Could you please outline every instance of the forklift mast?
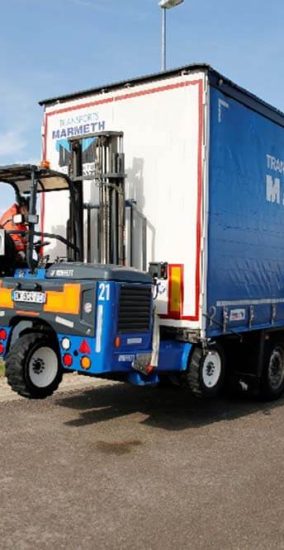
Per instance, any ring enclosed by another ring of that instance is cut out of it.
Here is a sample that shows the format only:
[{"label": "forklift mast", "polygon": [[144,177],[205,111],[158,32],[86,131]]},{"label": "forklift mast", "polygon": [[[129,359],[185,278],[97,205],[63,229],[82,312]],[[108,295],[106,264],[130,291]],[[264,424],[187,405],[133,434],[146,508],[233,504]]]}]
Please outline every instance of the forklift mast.
[{"label": "forklift mast", "polygon": [[[84,215],[83,182],[91,179],[99,188],[99,205],[93,205],[93,207],[98,209],[98,245],[99,263],[106,264],[125,265],[125,176],[123,145],[123,132],[99,132],[70,138],[71,158],[69,166],[69,175],[74,185],[75,197],[70,206],[70,226],[77,225],[75,232],[78,241],[76,244],[80,252],[75,259],[79,261],[84,261]],[[90,176],[83,175],[83,145],[84,139],[95,138],[94,145],[94,174]],[[87,260],[90,261],[90,248],[91,230],[87,227]],[[91,205],[85,205],[89,214],[92,207]],[[88,226],[90,226],[90,214],[88,216]]]}]

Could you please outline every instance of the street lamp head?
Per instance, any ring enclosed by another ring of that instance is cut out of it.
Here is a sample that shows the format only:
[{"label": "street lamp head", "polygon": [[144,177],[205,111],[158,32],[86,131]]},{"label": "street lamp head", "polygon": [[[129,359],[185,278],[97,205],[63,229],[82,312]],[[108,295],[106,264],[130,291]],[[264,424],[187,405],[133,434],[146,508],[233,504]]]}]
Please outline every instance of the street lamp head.
[{"label": "street lamp head", "polygon": [[184,0],[160,0],[159,5],[162,8],[166,9],[170,9],[175,7],[182,3],[183,3]]}]

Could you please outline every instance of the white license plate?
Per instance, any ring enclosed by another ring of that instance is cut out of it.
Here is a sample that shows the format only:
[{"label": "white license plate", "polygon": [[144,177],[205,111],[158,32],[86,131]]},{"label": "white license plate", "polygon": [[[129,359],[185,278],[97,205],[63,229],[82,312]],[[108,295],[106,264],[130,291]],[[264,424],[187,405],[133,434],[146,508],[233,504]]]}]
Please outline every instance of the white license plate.
[{"label": "white license plate", "polygon": [[15,290],[13,293],[13,298],[14,302],[35,303],[40,304],[44,304],[46,300],[46,295],[44,292],[32,291],[19,290]]}]

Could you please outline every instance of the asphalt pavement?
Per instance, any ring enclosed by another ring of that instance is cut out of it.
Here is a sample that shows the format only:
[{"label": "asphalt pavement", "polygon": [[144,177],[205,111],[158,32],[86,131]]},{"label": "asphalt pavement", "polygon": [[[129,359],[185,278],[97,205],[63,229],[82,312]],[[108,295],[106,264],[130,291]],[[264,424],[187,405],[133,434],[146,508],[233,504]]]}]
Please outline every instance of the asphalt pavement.
[{"label": "asphalt pavement", "polygon": [[71,376],[59,392],[45,401],[31,401],[19,398],[0,381],[1,455],[0,484],[0,549],[32,549],[104,550],[241,549],[255,550],[284,549],[284,399],[272,404],[264,404],[247,397],[206,402],[197,401],[180,389],[137,388],[126,385]]}]

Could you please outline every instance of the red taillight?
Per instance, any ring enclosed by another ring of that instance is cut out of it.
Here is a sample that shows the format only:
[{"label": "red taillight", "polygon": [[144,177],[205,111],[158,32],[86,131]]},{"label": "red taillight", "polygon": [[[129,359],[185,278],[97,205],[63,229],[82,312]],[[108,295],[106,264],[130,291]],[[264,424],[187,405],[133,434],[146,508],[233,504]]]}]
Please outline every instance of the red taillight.
[{"label": "red taillight", "polygon": [[1,342],[0,345],[0,355],[2,355],[3,354],[5,349],[3,344]]},{"label": "red taillight", "polygon": [[81,343],[79,350],[80,353],[85,353],[83,354],[87,353],[87,354],[91,353],[91,350],[90,346],[86,340],[83,340]]},{"label": "red taillight", "polygon": [[6,340],[7,338],[7,333],[5,329],[1,329],[0,332],[0,340]]},{"label": "red taillight", "polygon": [[73,358],[71,354],[64,354],[63,358],[63,362],[64,366],[68,367],[72,366],[73,362]]}]

